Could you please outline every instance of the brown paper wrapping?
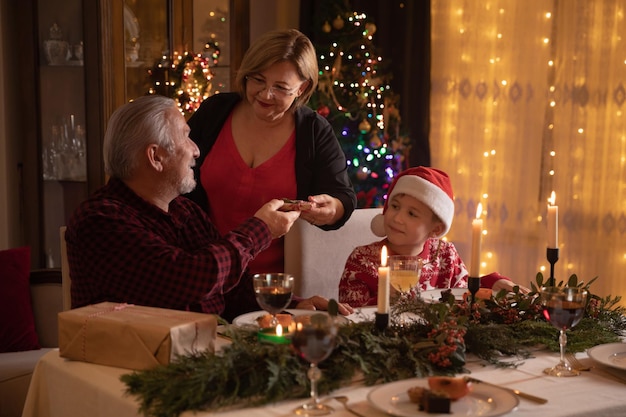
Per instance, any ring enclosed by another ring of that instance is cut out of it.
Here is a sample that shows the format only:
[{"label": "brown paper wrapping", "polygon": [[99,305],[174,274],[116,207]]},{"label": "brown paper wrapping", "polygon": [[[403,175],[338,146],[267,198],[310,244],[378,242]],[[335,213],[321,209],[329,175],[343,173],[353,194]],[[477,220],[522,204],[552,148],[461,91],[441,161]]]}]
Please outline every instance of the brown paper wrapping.
[{"label": "brown paper wrapping", "polygon": [[176,356],[206,350],[214,351],[214,343],[216,336],[217,320],[215,316],[207,314],[107,302],[104,302],[59,313],[59,348],[61,357],[88,362],[136,370],[143,370],[170,363]]}]

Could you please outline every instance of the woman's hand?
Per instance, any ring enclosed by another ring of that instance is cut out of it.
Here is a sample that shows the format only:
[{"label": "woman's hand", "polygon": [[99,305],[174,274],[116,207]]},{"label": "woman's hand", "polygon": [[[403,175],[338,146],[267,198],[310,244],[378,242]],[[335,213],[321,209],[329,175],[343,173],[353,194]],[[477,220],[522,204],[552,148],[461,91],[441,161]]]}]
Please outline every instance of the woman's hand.
[{"label": "woman's hand", "polygon": [[493,285],[492,290],[496,293],[503,289],[509,292],[512,292],[515,286],[519,286],[520,291],[522,294],[526,294],[530,292],[530,289],[507,279],[498,279]]},{"label": "woman's hand", "polygon": [[312,224],[318,226],[335,224],[344,214],[344,207],[340,200],[327,194],[319,194],[321,195],[309,196],[308,201],[312,203],[312,206],[310,210],[303,210],[300,217]]},{"label": "woman's hand", "polygon": [[[329,300],[323,297],[319,296],[314,296],[307,299],[303,300],[298,303],[296,307],[297,309],[314,310],[320,310],[327,311],[328,307]],[[342,303],[338,303],[338,311],[340,314],[345,316],[353,313],[354,311],[350,305]]]}]

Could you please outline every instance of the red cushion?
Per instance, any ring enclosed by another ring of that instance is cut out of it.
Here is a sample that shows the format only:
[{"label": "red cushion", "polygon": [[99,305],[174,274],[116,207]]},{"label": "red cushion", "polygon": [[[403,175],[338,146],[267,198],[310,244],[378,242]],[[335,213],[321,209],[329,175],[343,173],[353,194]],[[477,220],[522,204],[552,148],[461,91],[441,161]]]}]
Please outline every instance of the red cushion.
[{"label": "red cushion", "polygon": [[0,352],[12,352],[39,349],[39,343],[35,328],[30,291],[29,279],[30,271],[30,247],[25,247],[0,251]]}]

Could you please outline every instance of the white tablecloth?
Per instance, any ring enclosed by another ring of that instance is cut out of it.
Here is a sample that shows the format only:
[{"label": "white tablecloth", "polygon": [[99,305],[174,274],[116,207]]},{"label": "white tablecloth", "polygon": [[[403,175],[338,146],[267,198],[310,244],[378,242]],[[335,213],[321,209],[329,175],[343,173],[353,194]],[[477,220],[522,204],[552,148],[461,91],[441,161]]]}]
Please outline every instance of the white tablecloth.
[{"label": "white tablecloth", "polygon": [[[609,417],[626,416],[626,373],[622,373],[623,382],[619,382],[614,376],[615,370],[595,365],[591,372],[584,372],[581,376],[569,378],[549,377],[541,372],[545,368],[554,365],[559,357],[556,353],[536,352],[536,357],[528,360],[516,369],[499,369],[476,361],[468,363],[468,368],[476,378],[524,391],[549,399],[548,404],[540,405],[521,399],[518,408],[507,415],[515,417],[543,417],[578,416]],[[66,360],[60,357],[55,349],[44,356],[35,369],[22,417],[138,417],[138,403],[136,399],[124,394],[125,386],[118,378],[129,370]],[[258,408],[250,408],[218,413],[212,412],[184,413],[184,417],[218,416],[223,417],[283,417],[292,416],[292,410],[303,401],[295,400]],[[367,396],[372,387],[352,386],[336,391],[332,395],[348,395],[352,408],[369,417],[382,417],[387,416],[368,403]],[[355,417],[343,409],[341,403],[330,401],[335,409],[334,417]],[[578,354],[583,363],[592,363],[585,354]]]}]

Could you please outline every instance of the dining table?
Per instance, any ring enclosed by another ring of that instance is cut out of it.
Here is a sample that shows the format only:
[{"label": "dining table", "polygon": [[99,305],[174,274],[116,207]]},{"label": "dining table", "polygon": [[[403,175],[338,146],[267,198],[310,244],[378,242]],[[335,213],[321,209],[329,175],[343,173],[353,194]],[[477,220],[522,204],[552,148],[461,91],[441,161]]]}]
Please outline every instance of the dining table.
[{"label": "dining table", "polygon": [[[502,410],[457,412],[448,415],[488,416],[499,415],[518,417],[611,417],[626,416],[626,371],[599,362],[589,357],[587,352],[579,352],[576,356],[585,368],[589,368],[576,377],[557,377],[546,375],[543,370],[556,364],[559,359],[559,353],[543,350],[532,351],[532,357],[521,360],[510,367],[497,367],[469,354],[466,358],[467,375],[496,386],[488,385],[498,395],[505,393],[508,406]],[[52,350],[40,359],[33,374],[22,417],[141,417],[139,399],[126,393],[127,387],[119,378],[132,370],[60,358],[59,350]],[[356,379],[352,384],[322,396],[321,400],[333,408],[332,417],[355,417],[355,412],[359,417],[412,416],[419,417],[435,415],[419,411],[416,404],[414,414],[396,410],[386,388],[395,383],[367,386]],[[301,398],[255,407],[215,410],[185,411],[181,417],[203,417],[207,416],[230,417],[285,417],[294,415],[293,410],[308,399]],[[518,390],[547,400],[543,405],[512,394],[502,389]],[[218,335],[215,346],[217,350],[231,341]],[[420,383],[423,379],[402,381],[403,386]],[[334,397],[346,397],[349,410]]]}]

